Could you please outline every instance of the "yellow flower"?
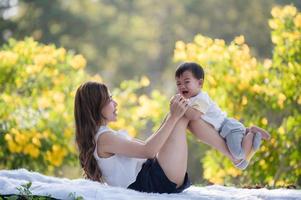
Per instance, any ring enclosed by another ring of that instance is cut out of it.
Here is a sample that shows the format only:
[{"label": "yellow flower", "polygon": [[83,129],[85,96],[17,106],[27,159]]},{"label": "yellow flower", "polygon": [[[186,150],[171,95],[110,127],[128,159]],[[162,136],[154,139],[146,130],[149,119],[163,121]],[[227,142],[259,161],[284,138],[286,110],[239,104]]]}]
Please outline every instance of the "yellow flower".
[{"label": "yellow flower", "polygon": [[278,7],[274,7],[271,12],[271,15],[275,18],[279,17],[281,14],[281,9]]},{"label": "yellow flower", "polygon": [[32,144],[27,144],[29,145],[26,145],[24,149],[24,153],[29,155],[33,158],[37,158],[39,155],[40,154],[39,149]]},{"label": "yellow flower", "polygon": [[54,84],[57,85],[63,85],[66,80],[66,76],[64,74],[60,74],[55,78],[53,80]]},{"label": "yellow flower", "polygon": [[16,144],[17,143],[19,144],[17,145],[23,146],[28,142],[29,138],[24,135],[24,133],[19,133],[15,135]]},{"label": "yellow flower", "polygon": [[42,67],[48,64],[54,65],[58,62],[50,55],[46,54],[39,54],[35,56],[34,59],[34,64]]},{"label": "yellow flower", "polygon": [[298,28],[300,28],[301,26],[301,14],[300,13],[295,17],[294,22],[295,26]]},{"label": "yellow flower", "polygon": [[56,53],[56,57],[60,60],[58,61],[64,61],[64,60],[66,56],[66,50],[64,48],[61,48],[57,49],[55,53]]},{"label": "yellow flower", "polygon": [[300,95],[297,101],[297,103],[301,105],[301,95]]},{"label": "yellow flower", "polygon": [[297,11],[296,7],[289,5],[288,5],[284,7],[283,12],[284,16],[288,16],[287,15],[291,16],[295,16],[297,12]]},{"label": "yellow flower", "polygon": [[41,52],[48,55],[53,55],[51,54],[55,53],[55,49],[54,46],[48,45],[44,45],[46,46],[41,47]]},{"label": "yellow flower", "polygon": [[276,19],[272,19],[268,21],[268,23],[271,29],[277,29],[279,26],[279,24],[278,24]]},{"label": "yellow flower", "polygon": [[208,82],[210,83],[212,87],[216,86],[217,84],[214,78],[210,75],[208,75],[207,78]]},{"label": "yellow flower", "polygon": [[149,86],[150,82],[148,78],[145,76],[143,76],[140,81],[141,86],[145,87]]},{"label": "yellow flower", "polygon": [[65,110],[65,104],[63,103],[57,103],[57,104],[54,109],[55,111],[59,113],[63,113]]},{"label": "yellow flower", "polygon": [[268,69],[272,67],[272,61],[269,59],[265,59],[263,65],[265,69]]},{"label": "yellow flower", "polygon": [[8,141],[8,147],[10,152],[15,153],[20,153],[22,151],[22,147],[19,145],[18,145],[13,141]]},{"label": "yellow flower", "polygon": [[135,103],[137,100],[137,95],[133,93],[129,93],[131,94],[128,94],[127,98],[129,103]]},{"label": "yellow flower", "polygon": [[242,171],[237,169],[233,167],[232,167],[227,170],[227,174],[228,174],[233,177],[237,177],[237,176],[241,175]]},{"label": "yellow flower", "polygon": [[237,79],[234,77],[230,75],[226,75],[224,78],[224,81],[229,83],[230,84],[235,83]]},{"label": "yellow flower", "polygon": [[286,97],[283,93],[279,93],[281,94],[278,94],[278,101],[277,102],[281,109],[282,107],[283,109],[283,104],[286,99]]},{"label": "yellow flower", "polygon": [[256,93],[260,93],[262,90],[260,86],[256,84],[252,87],[252,91]]},{"label": "yellow flower", "polygon": [[65,137],[70,139],[73,135],[73,132],[71,128],[66,128],[64,131],[64,135]]},{"label": "yellow flower", "polygon": [[261,122],[263,125],[267,125],[268,124],[268,120],[266,118],[262,118]]},{"label": "yellow flower", "polygon": [[42,136],[43,138],[48,139],[51,134],[48,130],[44,130],[46,131],[43,131]]},{"label": "yellow flower", "polygon": [[5,103],[11,103],[12,99],[13,100],[12,96],[5,93],[4,92],[1,96],[1,99],[4,100]]},{"label": "yellow flower", "polygon": [[64,103],[65,98],[65,94],[60,92],[56,92],[53,94],[53,98],[56,103]]},{"label": "yellow flower", "polygon": [[242,104],[243,106],[247,105],[248,101],[246,96],[243,96],[242,100]]},{"label": "yellow flower", "polygon": [[86,66],[86,62],[85,58],[81,55],[75,55],[71,61],[70,60],[70,65],[75,69],[81,69],[85,67]]},{"label": "yellow flower", "polygon": [[42,68],[42,66],[40,65],[27,65],[26,68],[26,72],[29,74],[36,74],[40,72]]},{"label": "yellow flower", "polygon": [[275,44],[279,44],[281,42],[281,38],[277,35],[272,35],[272,39],[271,37],[273,43]]},{"label": "yellow flower", "polygon": [[40,141],[37,137],[33,137],[32,140],[33,145],[34,144],[38,147],[42,146],[41,145]]},{"label": "yellow flower", "polygon": [[180,49],[177,47],[178,41],[176,44],[176,47],[174,51],[174,59],[175,61],[179,61],[186,60],[187,59],[187,55],[185,51],[185,49]]},{"label": "yellow flower", "polygon": [[5,65],[14,66],[16,63],[18,59],[18,54],[15,53],[10,51],[0,51],[0,57],[1,65]]},{"label": "yellow flower", "polygon": [[261,159],[259,163],[260,166],[264,169],[268,168],[267,167],[266,161],[263,159]]},{"label": "yellow flower", "polygon": [[61,165],[64,158],[67,153],[66,149],[64,149],[64,148],[60,146],[55,144],[54,146],[53,144],[51,151],[47,151],[46,154],[46,160],[47,160],[53,165],[57,167]]},{"label": "yellow flower", "polygon": [[92,76],[90,80],[93,81],[99,82],[103,82],[103,81],[100,75],[98,74],[94,74],[96,75]]},{"label": "yellow flower", "polygon": [[50,99],[47,97],[43,96],[39,98],[38,97],[37,104],[38,102],[38,106],[40,109],[44,109],[50,107],[51,105]]},{"label": "yellow flower", "polygon": [[278,128],[278,132],[281,134],[284,134],[285,132],[284,128],[281,126]]},{"label": "yellow flower", "polygon": [[283,187],[288,184],[283,180],[278,180],[275,185],[278,187],[281,186],[279,187]]},{"label": "yellow flower", "polygon": [[128,133],[131,137],[135,137],[137,134],[136,129],[132,126],[131,126],[127,128],[128,132]]},{"label": "yellow flower", "polygon": [[184,50],[186,46],[184,42],[182,41],[177,41],[175,47],[176,45],[176,49],[180,50]]},{"label": "yellow flower", "polygon": [[245,41],[244,37],[242,34],[241,36],[235,37],[234,42],[239,45],[242,45]]},{"label": "yellow flower", "polygon": [[249,84],[247,81],[242,80],[240,84],[238,86],[239,90],[243,91],[244,90],[247,88],[248,88]]},{"label": "yellow flower", "polygon": [[7,133],[6,135],[5,133],[5,137],[4,137],[7,142],[14,140],[13,139],[11,135]]},{"label": "yellow flower", "polygon": [[148,101],[148,97],[145,95],[141,95],[138,100],[140,102],[138,103],[142,105],[145,104],[146,101]]},{"label": "yellow flower", "polygon": [[225,45],[225,41],[221,39],[214,39],[214,43],[219,46],[224,47]]}]

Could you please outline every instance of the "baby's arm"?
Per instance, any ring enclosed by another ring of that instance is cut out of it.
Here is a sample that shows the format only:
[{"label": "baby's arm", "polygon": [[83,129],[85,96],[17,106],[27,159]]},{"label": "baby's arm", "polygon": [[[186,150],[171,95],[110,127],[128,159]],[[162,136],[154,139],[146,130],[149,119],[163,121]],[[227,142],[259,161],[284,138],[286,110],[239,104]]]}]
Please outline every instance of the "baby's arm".
[{"label": "baby's arm", "polygon": [[209,101],[208,103],[207,99],[196,97],[197,98],[190,99],[189,102],[189,107],[185,113],[185,117],[189,119],[190,120],[195,120],[200,119],[200,117],[208,111],[209,107]]},{"label": "baby's arm", "polygon": [[191,106],[190,105],[185,113],[185,117],[190,120],[195,120],[200,119],[200,117],[205,113],[200,112],[199,110],[194,108]]}]

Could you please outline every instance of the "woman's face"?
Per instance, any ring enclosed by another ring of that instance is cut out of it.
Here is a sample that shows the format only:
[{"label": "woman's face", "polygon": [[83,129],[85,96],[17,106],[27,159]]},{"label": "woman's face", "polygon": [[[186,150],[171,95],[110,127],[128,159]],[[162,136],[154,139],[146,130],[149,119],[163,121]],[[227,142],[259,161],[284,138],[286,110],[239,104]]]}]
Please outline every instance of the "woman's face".
[{"label": "woman's face", "polygon": [[117,119],[117,105],[118,105],[115,100],[112,99],[112,96],[110,96],[108,103],[102,108],[101,112],[102,114],[105,118],[106,124],[110,122],[118,120]]}]

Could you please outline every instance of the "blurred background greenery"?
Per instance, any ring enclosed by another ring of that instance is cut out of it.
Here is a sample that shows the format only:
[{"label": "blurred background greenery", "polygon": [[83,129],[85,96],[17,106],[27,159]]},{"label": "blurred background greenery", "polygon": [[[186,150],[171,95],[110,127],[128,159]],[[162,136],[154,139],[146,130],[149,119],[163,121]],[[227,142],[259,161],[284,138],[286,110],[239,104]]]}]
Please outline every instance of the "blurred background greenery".
[{"label": "blurred background greenery", "polygon": [[257,124],[269,130],[272,134],[272,139],[269,143],[265,142],[245,172],[235,169],[230,162],[214,150],[199,142],[189,133],[189,172],[194,184],[214,183],[241,186],[249,184],[257,184],[274,186],[301,185],[300,139],[301,133],[301,88],[301,2],[297,0],[221,0],[168,0],[164,1],[152,0],[141,1],[89,0],[84,1],[76,0],[61,1],[55,0],[0,0],[0,96],[0,169],[10,169],[23,167],[52,175],[76,178],[81,176],[74,140],[73,105],[74,91],[81,82],[88,80],[103,81],[110,86],[119,104],[119,121],[112,126],[117,129],[126,129],[133,136],[144,138],[159,127],[161,121],[168,110],[168,100],[175,91],[174,74],[177,63],[188,60],[200,63],[206,70],[205,89],[229,115],[243,121],[246,125]]}]

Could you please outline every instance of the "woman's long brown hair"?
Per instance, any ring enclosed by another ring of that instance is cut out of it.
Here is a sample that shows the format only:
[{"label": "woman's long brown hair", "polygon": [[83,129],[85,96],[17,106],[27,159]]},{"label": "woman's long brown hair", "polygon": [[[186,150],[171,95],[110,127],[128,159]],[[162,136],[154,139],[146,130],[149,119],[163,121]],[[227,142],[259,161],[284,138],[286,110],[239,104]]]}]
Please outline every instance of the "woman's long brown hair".
[{"label": "woman's long brown hair", "polygon": [[86,82],[78,88],[75,96],[74,111],[76,130],[76,140],[79,152],[79,157],[81,165],[87,178],[96,181],[103,182],[101,168],[100,170],[95,159],[93,155],[96,145],[95,136],[98,129],[100,125],[104,123],[104,118],[101,113],[102,108],[106,105],[109,100],[109,93],[107,87],[103,84],[95,82]]}]

